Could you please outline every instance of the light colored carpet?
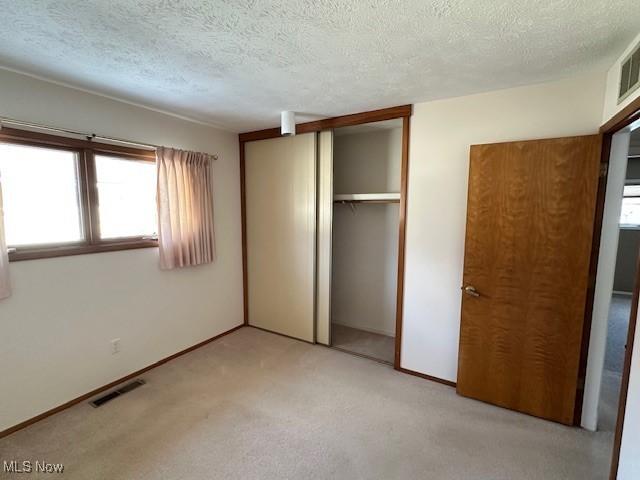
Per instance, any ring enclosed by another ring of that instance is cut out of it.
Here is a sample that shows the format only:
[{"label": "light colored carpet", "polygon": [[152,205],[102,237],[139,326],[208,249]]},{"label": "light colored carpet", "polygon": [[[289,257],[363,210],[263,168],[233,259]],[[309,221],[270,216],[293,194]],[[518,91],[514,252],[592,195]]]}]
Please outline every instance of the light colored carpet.
[{"label": "light colored carpet", "polygon": [[600,398],[598,408],[598,429],[604,432],[614,433],[617,420],[621,382],[621,374],[617,372],[612,372],[608,370],[603,370]]},{"label": "light colored carpet", "polygon": [[614,294],[612,297],[609,311],[607,333],[607,342],[605,354],[605,370],[612,372],[622,373],[625,353],[625,347],[627,339],[631,309],[631,303],[632,297],[623,295]]},{"label": "light colored carpet", "polygon": [[598,422],[598,429],[604,432],[614,432],[617,419],[618,407],[622,374],[631,308],[631,296],[614,294],[612,297],[609,312],[604,366],[598,411],[599,415]]},{"label": "light colored carpet", "polygon": [[[570,428],[456,396],[452,388],[398,372],[384,364],[245,327],[210,344],[159,367],[142,376],[149,383],[97,409],[83,403],[0,440],[0,460],[38,459],[65,464],[64,475],[46,474],[40,478],[132,480],[213,479],[469,479],[513,480],[524,479],[605,479],[609,461],[608,436]],[[11,388],[19,396],[19,386]]]},{"label": "light colored carpet", "polygon": [[388,336],[369,332],[337,324],[332,324],[331,327],[332,346],[348,351],[378,359],[393,364],[395,353],[395,339]]}]

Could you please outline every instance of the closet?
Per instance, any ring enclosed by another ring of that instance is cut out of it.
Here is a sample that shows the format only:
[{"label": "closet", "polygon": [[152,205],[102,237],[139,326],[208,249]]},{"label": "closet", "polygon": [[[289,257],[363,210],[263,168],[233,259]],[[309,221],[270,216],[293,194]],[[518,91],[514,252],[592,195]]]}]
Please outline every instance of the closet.
[{"label": "closet", "polygon": [[245,321],[249,325],[399,366],[399,345],[396,329],[401,312],[402,285],[404,228],[406,169],[409,106],[398,115],[396,110],[385,118],[364,123],[350,119],[341,123],[342,117],[318,122],[311,131],[293,136],[281,137],[272,131],[251,132],[240,136],[243,176],[243,213],[245,277]]},{"label": "closet", "polygon": [[402,120],[389,121],[334,129],[333,150],[333,196],[330,336],[332,346],[393,364],[395,346],[399,213],[402,140]]}]

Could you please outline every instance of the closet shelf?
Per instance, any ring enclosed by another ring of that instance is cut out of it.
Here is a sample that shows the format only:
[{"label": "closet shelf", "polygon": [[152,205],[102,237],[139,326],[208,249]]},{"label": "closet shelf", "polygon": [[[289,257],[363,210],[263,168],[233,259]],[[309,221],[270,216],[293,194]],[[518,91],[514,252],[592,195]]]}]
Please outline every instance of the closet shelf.
[{"label": "closet shelf", "polygon": [[334,203],[399,203],[400,199],[400,193],[362,193],[358,194],[334,194]]}]

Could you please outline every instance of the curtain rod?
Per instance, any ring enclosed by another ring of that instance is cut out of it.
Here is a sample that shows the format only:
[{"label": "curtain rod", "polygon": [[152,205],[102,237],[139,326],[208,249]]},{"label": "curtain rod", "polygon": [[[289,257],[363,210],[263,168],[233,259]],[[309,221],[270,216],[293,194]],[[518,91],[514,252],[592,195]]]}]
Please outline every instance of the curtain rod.
[{"label": "curtain rod", "polygon": [[[136,146],[152,150],[159,148],[161,147],[157,145],[149,144],[113,137],[100,135],[93,133],[80,132],[72,130],[48,126],[31,122],[27,122],[6,117],[0,117],[0,130],[3,124],[8,124],[33,128],[55,132],[85,137],[88,141],[97,140],[103,140]],[[210,156],[215,160],[218,160],[218,155],[214,154]]]}]

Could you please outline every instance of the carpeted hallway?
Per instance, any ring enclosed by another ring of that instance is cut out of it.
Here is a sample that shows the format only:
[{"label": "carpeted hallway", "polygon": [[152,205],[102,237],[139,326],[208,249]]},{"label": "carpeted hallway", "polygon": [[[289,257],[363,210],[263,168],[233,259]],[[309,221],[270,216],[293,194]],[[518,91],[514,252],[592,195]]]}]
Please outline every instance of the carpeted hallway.
[{"label": "carpeted hallway", "polygon": [[[251,328],[244,328],[142,375],[147,384],[94,410],[85,402],[0,440],[0,461],[36,459],[65,464],[64,474],[55,478],[128,480],[217,479],[489,479],[493,480],[544,479],[604,479],[609,467],[609,436],[562,426],[456,396],[455,389],[398,372],[386,365],[324,347],[311,345]],[[4,479],[17,477],[6,473]]]}]

